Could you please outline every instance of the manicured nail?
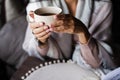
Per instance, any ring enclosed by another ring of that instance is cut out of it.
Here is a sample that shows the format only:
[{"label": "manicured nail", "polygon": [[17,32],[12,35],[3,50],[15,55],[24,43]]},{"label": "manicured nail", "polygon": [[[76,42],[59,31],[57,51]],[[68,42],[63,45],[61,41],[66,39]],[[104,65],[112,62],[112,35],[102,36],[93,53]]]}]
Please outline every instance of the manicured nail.
[{"label": "manicured nail", "polygon": [[51,31],[49,30],[48,28],[46,31],[47,33]]},{"label": "manicured nail", "polygon": [[50,27],[47,25],[45,27],[44,25],[44,30],[46,30]]},{"label": "manicured nail", "polygon": [[41,21],[40,26],[42,26],[46,23],[42,22]]},{"label": "manicured nail", "polygon": [[53,31],[53,28],[48,29],[51,31]]}]

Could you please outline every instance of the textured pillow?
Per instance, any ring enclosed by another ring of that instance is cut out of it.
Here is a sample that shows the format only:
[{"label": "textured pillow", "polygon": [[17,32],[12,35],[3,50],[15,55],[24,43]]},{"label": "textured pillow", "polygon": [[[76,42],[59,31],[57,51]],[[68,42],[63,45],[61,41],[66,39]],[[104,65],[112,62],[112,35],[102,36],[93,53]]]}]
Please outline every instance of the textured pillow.
[{"label": "textured pillow", "polygon": [[56,61],[46,63],[48,62],[45,62],[45,64],[41,64],[35,67],[36,68],[31,68],[31,70],[30,70],[25,74],[26,75],[21,77],[22,79],[23,80],[100,80],[100,75],[99,75],[95,72],[94,71],[94,70],[89,69],[81,67],[81,66],[71,61],[70,61],[66,63],[63,61],[63,63],[60,63],[60,62],[58,59],[56,64]]}]

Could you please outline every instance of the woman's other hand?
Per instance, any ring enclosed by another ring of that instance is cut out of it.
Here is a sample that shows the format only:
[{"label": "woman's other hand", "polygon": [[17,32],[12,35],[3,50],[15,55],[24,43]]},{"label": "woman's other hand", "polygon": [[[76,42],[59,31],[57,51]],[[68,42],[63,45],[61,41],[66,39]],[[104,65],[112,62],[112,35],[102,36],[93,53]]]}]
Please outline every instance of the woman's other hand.
[{"label": "woman's other hand", "polygon": [[79,41],[82,43],[87,43],[90,36],[90,35],[86,27],[81,21],[77,19],[73,16],[69,14],[58,14],[60,15],[55,15],[55,22],[50,26],[52,27],[54,32],[68,33],[71,34],[77,34],[79,38]]},{"label": "woman's other hand", "polygon": [[82,22],[71,15],[69,14],[58,14],[60,15],[55,15],[55,22],[51,25],[54,31],[56,32],[60,32],[74,34],[79,34],[79,33],[84,31],[84,28],[86,28],[84,24]]}]

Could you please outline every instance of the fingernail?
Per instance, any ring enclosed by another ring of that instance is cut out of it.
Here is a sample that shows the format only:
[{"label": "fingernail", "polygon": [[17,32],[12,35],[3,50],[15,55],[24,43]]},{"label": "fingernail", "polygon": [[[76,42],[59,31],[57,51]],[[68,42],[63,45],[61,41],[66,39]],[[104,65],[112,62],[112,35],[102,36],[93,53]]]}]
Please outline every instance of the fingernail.
[{"label": "fingernail", "polygon": [[47,33],[51,31],[49,30],[48,28],[46,31]]},{"label": "fingernail", "polygon": [[45,26],[44,27],[45,30],[49,29],[49,26],[47,25]]},{"label": "fingernail", "polygon": [[48,29],[51,31],[53,31],[53,28]]},{"label": "fingernail", "polygon": [[40,26],[42,26],[46,23],[42,22],[41,21]]}]

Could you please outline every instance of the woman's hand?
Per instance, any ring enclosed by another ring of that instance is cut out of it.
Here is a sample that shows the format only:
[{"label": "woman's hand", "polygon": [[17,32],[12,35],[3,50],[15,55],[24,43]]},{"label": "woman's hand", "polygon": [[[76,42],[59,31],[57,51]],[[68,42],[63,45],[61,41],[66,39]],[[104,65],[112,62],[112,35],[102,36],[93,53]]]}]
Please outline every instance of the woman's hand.
[{"label": "woman's hand", "polygon": [[37,39],[38,40],[43,43],[44,43],[48,40],[47,39],[50,35],[50,31],[49,26],[48,26],[43,23],[39,23],[33,22],[35,23],[30,23],[30,26],[32,30],[33,34]]},{"label": "woman's hand", "polygon": [[[47,25],[43,22],[39,23],[37,22],[33,22],[29,24],[31,25],[30,26],[32,30],[33,34],[37,39],[38,40],[43,43],[46,43],[49,36],[50,36],[51,32],[52,29]],[[32,12],[30,12],[29,15],[31,17],[34,19],[34,13]]]},{"label": "woman's hand", "polygon": [[78,33],[84,32],[84,28],[87,28],[85,26],[82,22],[71,15],[69,14],[58,14],[60,15],[56,15],[55,18],[56,19],[54,23],[53,22],[52,27],[55,32],[60,32],[74,34],[80,34]]},{"label": "woman's hand", "polygon": [[55,18],[56,19],[55,22],[50,26],[52,27],[54,32],[59,32],[73,34],[77,34],[79,38],[79,41],[82,43],[87,43],[89,39],[90,35],[86,27],[82,22],[71,15],[69,14],[58,14],[60,15],[56,15]]}]

